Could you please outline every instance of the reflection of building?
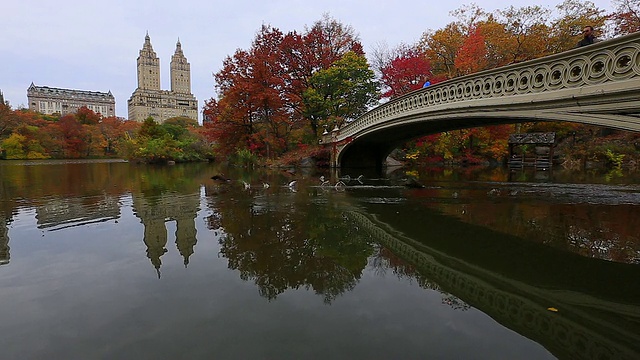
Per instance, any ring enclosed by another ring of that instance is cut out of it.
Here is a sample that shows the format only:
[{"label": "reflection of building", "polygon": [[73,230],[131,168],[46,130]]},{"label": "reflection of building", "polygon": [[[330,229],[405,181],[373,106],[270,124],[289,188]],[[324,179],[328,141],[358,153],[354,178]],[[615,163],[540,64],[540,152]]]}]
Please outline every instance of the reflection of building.
[{"label": "reflection of building", "polygon": [[120,218],[120,205],[118,197],[106,196],[96,198],[93,202],[88,203],[90,197],[59,198],[50,200],[44,204],[36,208],[38,225],[39,228],[62,228],[80,226],[92,223],[101,222]]},{"label": "reflection of building", "polygon": [[172,220],[176,221],[176,246],[186,267],[197,243],[195,222],[200,200],[199,195],[195,193],[190,195],[183,195],[165,194],[151,200],[141,196],[133,196],[133,205],[136,216],[140,218],[144,226],[144,242],[147,247],[147,255],[160,277],[161,258],[167,251],[166,246],[168,238],[165,222]]},{"label": "reflection of building", "polygon": [[8,243],[9,243],[8,229],[7,224],[8,221],[0,217],[0,265],[4,265],[9,263],[10,259],[10,254],[9,250],[10,250]]},{"label": "reflection of building", "polygon": [[152,47],[149,36],[147,33],[143,47],[140,51],[137,61],[137,68],[138,86],[128,101],[128,119],[143,122],[146,118],[151,117],[158,123],[162,123],[169,118],[181,116],[198,120],[197,101],[191,92],[190,73],[190,65],[183,53],[179,40],[176,45],[176,49],[170,64],[171,91],[161,90],[160,79],[160,66],[159,59]]},{"label": "reflection of building", "polygon": [[147,247],[147,256],[158,272],[158,276],[160,276],[159,271],[162,263],[161,262],[160,257],[166,253],[167,233],[163,218],[151,218],[145,222],[143,218],[144,230],[144,242]]},{"label": "reflection of building", "polygon": [[44,114],[50,114],[57,113],[63,115],[71,113],[76,113],[79,108],[83,106],[106,117],[115,116],[115,99],[109,90],[107,93],[94,91],[74,90],[48,87],[46,86],[35,86],[32,82],[27,91],[29,109]]}]

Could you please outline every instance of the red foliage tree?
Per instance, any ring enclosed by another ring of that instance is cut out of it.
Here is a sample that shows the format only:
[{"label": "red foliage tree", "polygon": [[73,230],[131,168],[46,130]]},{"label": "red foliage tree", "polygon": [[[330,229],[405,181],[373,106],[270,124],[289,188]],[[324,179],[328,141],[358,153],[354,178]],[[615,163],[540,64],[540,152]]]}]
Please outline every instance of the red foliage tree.
[{"label": "red foliage tree", "polygon": [[67,114],[58,120],[58,125],[63,135],[64,143],[65,157],[72,158],[78,158],[84,156],[86,151],[85,136],[85,130],[80,122],[75,117],[73,114]]},{"label": "red foliage tree", "polygon": [[328,67],[350,50],[362,54],[362,47],[352,29],[326,16],[315,24],[303,35],[294,32],[284,35],[280,30],[265,25],[260,29],[249,50],[237,50],[234,55],[226,58],[220,71],[214,75],[219,99],[211,99],[205,106],[206,128],[203,132],[209,140],[217,144],[219,151],[226,153],[246,148],[266,156],[278,155],[300,140],[306,130],[307,121],[302,115],[304,111],[301,99],[303,91],[309,86],[309,81],[314,72]]},{"label": "red foliage tree", "polygon": [[431,66],[429,60],[421,53],[416,50],[408,50],[399,56],[391,60],[389,64],[380,69],[382,73],[381,82],[388,90],[383,93],[381,97],[388,98],[394,98],[405,94],[414,90],[420,89],[426,81],[432,81]]},{"label": "red foliage tree", "polygon": [[98,126],[101,134],[105,142],[105,154],[111,154],[115,153],[115,148],[117,143],[124,135],[124,121],[114,116],[112,117],[103,118],[100,122]]},{"label": "red foliage tree", "polygon": [[7,137],[13,132],[18,123],[18,119],[15,115],[9,106],[4,103],[0,103],[0,139]]},{"label": "red foliage tree", "polygon": [[96,125],[100,122],[101,116],[97,114],[93,111],[89,109],[85,106],[81,106],[77,111],[75,115],[77,121],[82,124],[89,125]]},{"label": "red foliage tree", "polygon": [[236,151],[238,146],[247,146],[249,137],[248,124],[243,121],[237,121],[232,117],[233,107],[228,107],[220,106],[216,99],[211,99],[205,103],[203,112],[206,120],[201,131],[204,137],[216,148],[218,153],[225,155],[231,154]]}]

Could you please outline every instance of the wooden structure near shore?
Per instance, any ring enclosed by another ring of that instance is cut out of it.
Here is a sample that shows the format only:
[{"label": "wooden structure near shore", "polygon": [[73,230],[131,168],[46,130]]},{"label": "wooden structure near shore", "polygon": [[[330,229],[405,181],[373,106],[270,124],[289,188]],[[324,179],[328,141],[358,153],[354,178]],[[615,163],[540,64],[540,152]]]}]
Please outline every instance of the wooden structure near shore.
[{"label": "wooden structure near shore", "polygon": [[548,133],[525,133],[511,134],[508,141],[509,147],[509,154],[508,167],[513,168],[534,167],[543,170],[550,169],[552,165],[556,134],[553,131]]}]

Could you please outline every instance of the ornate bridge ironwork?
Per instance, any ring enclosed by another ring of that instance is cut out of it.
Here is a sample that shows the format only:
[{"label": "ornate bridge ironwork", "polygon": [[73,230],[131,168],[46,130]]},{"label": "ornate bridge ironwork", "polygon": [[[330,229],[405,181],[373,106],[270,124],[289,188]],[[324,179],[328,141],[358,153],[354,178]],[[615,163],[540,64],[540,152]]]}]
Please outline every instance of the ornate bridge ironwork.
[{"label": "ornate bridge ironwork", "polygon": [[340,129],[335,129],[323,137],[322,142],[328,146],[332,146],[332,165],[336,167],[380,167],[389,152],[403,142],[422,135],[458,129],[496,124],[530,121],[566,121],[597,125],[633,131],[640,131],[640,41],[640,32],[588,46],[541,58],[453,79],[412,92],[375,108]]}]

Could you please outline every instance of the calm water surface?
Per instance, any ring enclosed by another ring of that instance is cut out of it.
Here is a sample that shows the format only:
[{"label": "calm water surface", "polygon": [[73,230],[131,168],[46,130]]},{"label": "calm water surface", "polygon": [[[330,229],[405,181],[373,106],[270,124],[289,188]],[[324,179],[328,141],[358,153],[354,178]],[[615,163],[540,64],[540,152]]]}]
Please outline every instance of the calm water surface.
[{"label": "calm water surface", "polygon": [[[181,358],[252,359],[638,359],[640,350],[640,178],[620,173],[510,172],[503,169],[431,170],[410,174],[426,187],[407,188],[407,173],[396,171],[382,179],[309,171],[255,171],[220,168],[209,163],[157,168],[120,162],[18,162],[0,161],[0,347],[3,359],[177,359]],[[225,174],[229,182],[212,181],[214,174]]]}]

